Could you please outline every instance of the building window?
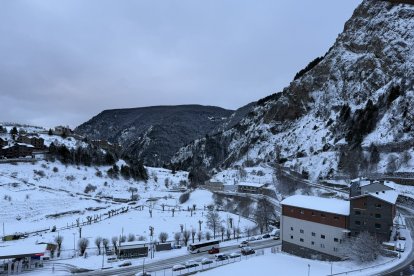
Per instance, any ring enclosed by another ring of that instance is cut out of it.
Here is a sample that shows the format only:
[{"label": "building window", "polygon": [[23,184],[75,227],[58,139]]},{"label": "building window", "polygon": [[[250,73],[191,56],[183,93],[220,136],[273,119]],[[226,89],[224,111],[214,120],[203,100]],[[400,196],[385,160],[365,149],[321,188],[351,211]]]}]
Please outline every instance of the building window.
[{"label": "building window", "polygon": [[334,238],[334,242],[339,242],[339,239],[338,238]]},{"label": "building window", "polygon": [[321,248],[325,248],[325,245],[323,244],[320,245]]},{"label": "building window", "polygon": [[357,210],[353,213],[355,213],[355,215],[361,215],[361,211]]},{"label": "building window", "polygon": [[294,212],[294,209],[292,208],[291,207],[290,212]]},{"label": "building window", "polygon": [[302,214],[304,214],[304,210],[300,210],[300,214],[304,215]]},{"label": "building window", "polygon": [[300,238],[300,242],[304,242],[304,239],[302,238]]},{"label": "building window", "polygon": [[381,224],[377,223],[375,223],[375,228],[377,229],[381,229]]},{"label": "building window", "polygon": [[304,232],[305,231],[301,229],[300,232],[301,233],[303,234]]},{"label": "building window", "polygon": [[290,227],[290,230],[293,231],[293,227]]},{"label": "building window", "polygon": [[321,239],[325,239],[325,235],[321,235]]},{"label": "building window", "polygon": [[293,239],[293,236],[291,234],[290,238]]},{"label": "building window", "polygon": [[315,216],[315,214],[316,213],[312,212],[312,216]]},{"label": "building window", "polygon": [[339,220],[339,217],[338,216],[334,216],[334,220]]},{"label": "building window", "polygon": [[338,252],[338,248],[334,247],[333,250],[334,248],[334,252]]},{"label": "building window", "polygon": [[381,208],[382,207],[381,204],[375,204],[376,209],[377,208]]},{"label": "building window", "polygon": [[357,225],[361,225],[361,222],[359,221],[355,221],[356,226]]},{"label": "building window", "polygon": [[375,218],[381,218],[381,214],[375,214]]},{"label": "building window", "polygon": [[316,233],[314,232],[312,232],[312,236],[316,236]]},{"label": "building window", "polygon": [[321,213],[321,217],[324,218],[327,216],[323,213]]},{"label": "building window", "polygon": [[311,245],[314,245],[314,241],[313,242],[312,240]]}]

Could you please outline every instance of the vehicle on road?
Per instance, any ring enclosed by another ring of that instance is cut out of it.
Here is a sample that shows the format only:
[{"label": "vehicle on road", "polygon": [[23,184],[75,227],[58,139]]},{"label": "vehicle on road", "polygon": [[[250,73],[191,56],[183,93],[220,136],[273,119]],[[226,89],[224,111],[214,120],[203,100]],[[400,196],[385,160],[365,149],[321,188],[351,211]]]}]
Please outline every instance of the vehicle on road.
[{"label": "vehicle on road", "polygon": [[249,241],[245,240],[247,241],[242,241],[239,246],[241,248],[245,247],[249,245]]},{"label": "vehicle on road", "polygon": [[207,253],[212,254],[216,254],[220,252],[219,248],[213,248],[207,251],[209,252]]},{"label": "vehicle on road", "polygon": [[117,262],[118,260],[116,256],[109,256],[107,259],[107,263]]},{"label": "vehicle on road", "polygon": [[173,249],[180,249],[183,247],[179,244],[172,244],[171,247]]},{"label": "vehicle on road", "polygon": [[206,252],[214,248],[219,248],[220,246],[220,240],[212,240],[214,241],[209,241],[194,243],[188,245],[187,250],[191,253],[197,253]]},{"label": "vehicle on road", "polygon": [[277,236],[273,236],[273,240],[279,240],[280,238],[280,236],[278,234]]},{"label": "vehicle on road", "polygon": [[190,261],[185,262],[185,264],[184,264],[186,268],[198,267],[199,265],[198,263],[193,260],[188,260]]},{"label": "vehicle on road", "polygon": [[201,264],[204,265],[210,264],[213,263],[213,260],[208,258],[204,258],[201,260]]},{"label": "vehicle on road", "polygon": [[229,256],[225,254],[217,254],[216,257],[216,261],[223,261],[229,259]]},{"label": "vehicle on road", "polygon": [[178,271],[186,269],[186,268],[185,266],[181,264],[176,264],[178,265],[174,265],[172,268],[172,271]]},{"label": "vehicle on road", "polygon": [[248,241],[256,241],[256,238],[255,237],[251,237],[246,240]]},{"label": "vehicle on road", "polygon": [[248,246],[241,249],[241,254],[244,255],[250,255],[255,254],[255,250],[252,248]]},{"label": "vehicle on road", "polygon": [[261,237],[264,239],[269,239],[270,238],[270,234],[266,234]]},{"label": "vehicle on road", "polygon": [[264,238],[261,236],[259,236],[254,238],[257,240],[262,240]]},{"label": "vehicle on road", "polygon": [[229,257],[229,258],[233,259],[236,258],[241,257],[241,254],[238,252],[234,252],[230,254]]},{"label": "vehicle on road", "polygon": [[122,267],[130,266],[133,264],[129,261],[127,261],[123,263],[117,266]]}]

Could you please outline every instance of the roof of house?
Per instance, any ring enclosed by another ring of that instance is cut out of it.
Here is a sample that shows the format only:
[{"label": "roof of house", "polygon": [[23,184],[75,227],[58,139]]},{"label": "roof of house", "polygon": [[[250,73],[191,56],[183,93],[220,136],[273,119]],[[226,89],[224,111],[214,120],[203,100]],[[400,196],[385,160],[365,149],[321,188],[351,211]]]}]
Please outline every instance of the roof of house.
[{"label": "roof of house", "polygon": [[394,190],[387,190],[383,191],[379,191],[375,192],[367,193],[360,195],[356,196],[350,199],[362,198],[360,197],[371,196],[381,200],[392,204],[396,204],[397,198],[398,200],[399,193]]},{"label": "roof of house", "polygon": [[281,202],[282,205],[286,205],[308,209],[326,212],[329,213],[338,214],[348,216],[350,212],[350,201],[341,200],[333,198],[325,198],[313,196],[297,195],[288,197]]},{"label": "roof of house", "polygon": [[0,259],[17,258],[15,257],[22,256],[27,256],[44,253],[46,250],[46,246],[43,244],[24,244],[24,247],[19,244],[11,244],[7,246],[0,246]]}]

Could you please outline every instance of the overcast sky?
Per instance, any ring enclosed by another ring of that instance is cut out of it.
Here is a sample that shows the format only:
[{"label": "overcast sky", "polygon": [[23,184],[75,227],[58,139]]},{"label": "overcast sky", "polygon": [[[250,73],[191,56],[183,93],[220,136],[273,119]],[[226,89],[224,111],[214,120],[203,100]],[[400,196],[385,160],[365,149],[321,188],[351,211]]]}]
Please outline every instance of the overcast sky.
[{"label": "overcast sky", "polygon": [[295,73],[316,57],[325,54],[361,0],[299,0],[295,1],[277,0],[145,0],[2,0],[0,6],[0,121],[26,123],[49,127],[61,124],[75,127],[105,109],[161,105],[192,104],[215,105],[230,109],[234,109],[278,91],[289,84]]}]

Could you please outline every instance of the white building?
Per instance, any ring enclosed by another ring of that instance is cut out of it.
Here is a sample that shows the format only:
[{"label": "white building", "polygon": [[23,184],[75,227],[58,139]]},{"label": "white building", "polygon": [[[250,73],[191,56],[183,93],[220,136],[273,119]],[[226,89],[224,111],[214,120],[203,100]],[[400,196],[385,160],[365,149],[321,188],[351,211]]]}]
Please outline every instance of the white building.
[{"label": "white building", "polygon": [[338,259],[341,257],[340,246],[350,231],[348,230],[350,206],[349,201],[327,198],[323,198],[311,196],[297,195],[286,198],[281,202],[282,206],[281,225],[282,250],[286,252],[305,257],[320,259]]}]

